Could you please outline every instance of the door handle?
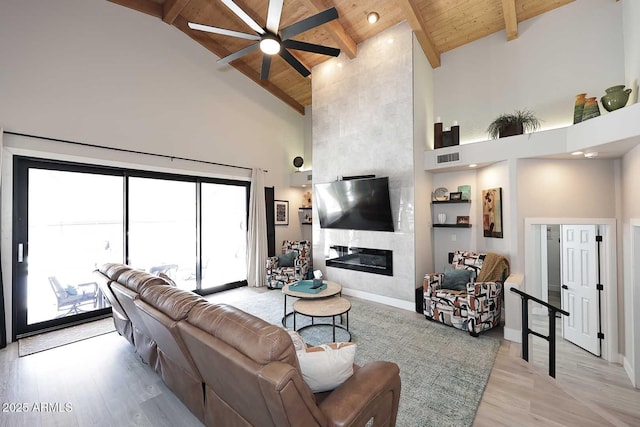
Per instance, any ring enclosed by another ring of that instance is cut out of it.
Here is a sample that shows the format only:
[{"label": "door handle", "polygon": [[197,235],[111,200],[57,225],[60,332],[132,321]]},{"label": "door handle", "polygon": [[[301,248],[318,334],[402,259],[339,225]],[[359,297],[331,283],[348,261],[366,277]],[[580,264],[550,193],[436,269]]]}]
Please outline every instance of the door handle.
[{"label": "door handle", "polygon": [[561,284],[561,288],[567,290],[569,289],[568,286],[563,284],[562,286]]}]

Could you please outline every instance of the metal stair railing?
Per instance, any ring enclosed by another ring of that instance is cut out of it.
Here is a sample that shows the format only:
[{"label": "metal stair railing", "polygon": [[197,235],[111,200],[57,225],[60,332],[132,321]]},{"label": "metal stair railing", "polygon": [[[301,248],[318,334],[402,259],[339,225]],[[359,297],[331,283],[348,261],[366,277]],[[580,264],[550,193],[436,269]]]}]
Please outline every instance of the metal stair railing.
[{"label": "metal stair railing", "polygon": [[[522,359],[528,362],[529,350],[528,335],[531,334],[544,339],[549,342],[549,375],[555,379],[555,374],[556,362],[555,358],[556,352],[556,329],[555,325],[556,313],[560,313],[568,317],[571,313],[551,305],[533,296],[514,288],[510,288],[511,291],[520,295],[522,304]],[[533,330],[529,329],[528,314],[528,300],[531,300],[548,308],[549,324],[549,335],[545,336]]]}]

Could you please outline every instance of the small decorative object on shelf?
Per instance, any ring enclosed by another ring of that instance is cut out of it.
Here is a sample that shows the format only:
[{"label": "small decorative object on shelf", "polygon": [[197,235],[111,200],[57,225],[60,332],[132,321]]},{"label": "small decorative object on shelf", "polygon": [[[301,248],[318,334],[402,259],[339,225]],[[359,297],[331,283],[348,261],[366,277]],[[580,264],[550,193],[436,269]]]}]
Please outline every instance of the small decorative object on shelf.
[{"label": "small decorative object on shelf", "polygon": [[616,85],[606,89],[606,94],[601,98],[601,102],[603,106],[606,110],[610,112],[623,107],[627,104],[628,98],[633,89],[624,89],[625,85]]},{"label": "small decorative object on shelf", "polygon": [[456,224],[469,224],[469,216],[457,216],[456,220]]},{"label": "small decorative object on shelf", "polygon": [[303,199],[302,206],[305,207],[311,207],[312,205],[312,195],[311,191],[308,191],[303,194]]},{"label": "small decorative object on shelf", "polygon": [[487,129],[490,138],[493,139],[522,134],[526,131],[530,133],[536,131],[540,126],[540,121],[535,117],[534,113],[528,110],[517,110],[512,114],[501,114],[491,123]]},{"label": "small decorative object on shelf", "polygon": [[462,192],[451,192],[449,195],[450,200],[454,201],[455,200],[462,200]]},{"label": "small decorative object on shelf", "polygon": [[586,98],[583,112],[582,121],[584,121],[596,117],[600,116],[599,106],[597,102],[596,97],[590,97]]},{"label": "small decorative object on shelf", "polygon": [[453,125],[449,128],[447,127],[443,132],[443,124],[440,117],[437,117],[436,121],[434,124],[434,149],[446,147],[459,145],[459,126],[457,121],[453,121]]},{"label": "small decorative object on shelf", "polygon": [[462,200],[470,200],[471,198],[471,186],[469,185],[460,185],[462,186],[458,186],[458,192],[461,192],[462,194]]},{"label": "small decorative object on shelf", "polygon": [[437,216],[439,224],[445,224],[446,220],[446,215],[445,213],[441,213]]},{"label": "small decorative object on shelf", "polygon": [[581,122],[583,114],[584,106],[586,98],[586,93],[582,93],[577,95],[576,96],[574,108],[574,119],[573,123],[576,124]]},{"label": "small decorative object on shelf", "polygon": [[434,191],[433,196],[433,200],[438,201],[443,201],[448,200],[448,189],[444,187],[439,187]]}]

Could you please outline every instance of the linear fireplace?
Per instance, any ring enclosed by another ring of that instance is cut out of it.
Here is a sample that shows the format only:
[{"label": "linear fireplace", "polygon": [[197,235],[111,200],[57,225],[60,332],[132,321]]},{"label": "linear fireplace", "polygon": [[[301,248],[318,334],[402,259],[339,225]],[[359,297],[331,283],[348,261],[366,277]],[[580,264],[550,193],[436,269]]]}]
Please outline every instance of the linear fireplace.
[{"label": "linear fireplace", "polygon": [[341,246],[330,246],[329,255],[326,260],[326,265],[333,267],[360,271],[389,276],[393,276],[393,266],[392,251],[388,250],[364,248]]}]

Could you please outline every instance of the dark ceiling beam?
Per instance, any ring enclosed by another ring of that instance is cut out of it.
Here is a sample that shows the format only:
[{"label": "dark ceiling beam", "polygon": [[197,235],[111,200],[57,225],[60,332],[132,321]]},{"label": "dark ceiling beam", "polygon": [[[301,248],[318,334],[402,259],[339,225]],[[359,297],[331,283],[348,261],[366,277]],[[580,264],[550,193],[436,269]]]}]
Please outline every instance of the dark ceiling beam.
[{"label": "dark ceiling beam", "polygon": [[163,10],[163,18],[162,18],[164,22],[171,25],[182,11],[189,3],[192,0],[168,0],[164,3]]},{"label": "dark ceiling beam", "polygon": [[518,38],[518,24],[516,10],[515,0],[502,0],[502,6],[505,24],[505,28],[508,42],[517,38]]},{"label": "dark ceiling beam", "polygon": [[113,3],[156,17],[162,20],[163,14],[163,6],[159,3],[149,0],[107,0]]},{"label": "dark ceiling beam", "polygon": [[[232,66],[257,84],[281,100],[302,115],[305,115],[305,107],[274,84],[268,80],[260,80],[260,74],[254,70],[243,61],[235,61],[230,65]],[[175,20],[173,25],[218,57],[222,58],[232,53],[224,47],[212,39],[207,33],[191,30],[188,26],[188,21],[179,16]]]},{"label": "dark ceiling beam", "polygon": [[[329,29],[330,35],[338,45],[341,50],[351,59],[355,58],[357,54],[357,46],[355,42],[346,32],[343,26],[339,22],[338,20],[334,20],[324,25]],[[321,12],[331,7],[332,6],[327,6],[323,0],[310,0],[309,8],[312,12],[317,13]]]},{"label": "dark ceiling beam", "polygon": [[433,69],[441,66],[440,53],[436,48],[428,33],[426,23],[420,14],[415,0],[399,0],[405,16],[416,36],[416,37]]}]

